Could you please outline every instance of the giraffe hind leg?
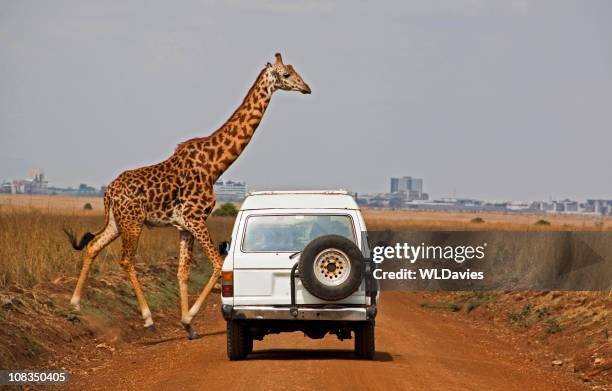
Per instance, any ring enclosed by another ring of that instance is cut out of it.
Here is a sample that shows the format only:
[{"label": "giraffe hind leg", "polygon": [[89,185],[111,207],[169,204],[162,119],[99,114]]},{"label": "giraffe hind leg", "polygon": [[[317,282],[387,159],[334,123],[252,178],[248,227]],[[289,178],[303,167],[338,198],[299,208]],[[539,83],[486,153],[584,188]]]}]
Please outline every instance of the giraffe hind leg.
[{"label": "giraffe hind leg", "polygon": [[103,231],[99,234],[88,244],[79,278],[71,299],[70,303],[76,311],[80,310],[80,301],[87,276],[92,263],[95,258],[101,251],[104,248],[119,236],[119,232],[115,221],[112,215]]},{"label": "giraffe hind leg", "polygon": [[119,262],[120,265],[127,274],[135,293],[144,322],[144,327],[151,331],[155,331],[154,323],[152,319],[152,315],[145,297],[134,266],[135,260],[135,256],[139,237],[142,229],[141,225],[135,225],[130,227],[122,227],[122,235],[123,243],[122,256]]}]

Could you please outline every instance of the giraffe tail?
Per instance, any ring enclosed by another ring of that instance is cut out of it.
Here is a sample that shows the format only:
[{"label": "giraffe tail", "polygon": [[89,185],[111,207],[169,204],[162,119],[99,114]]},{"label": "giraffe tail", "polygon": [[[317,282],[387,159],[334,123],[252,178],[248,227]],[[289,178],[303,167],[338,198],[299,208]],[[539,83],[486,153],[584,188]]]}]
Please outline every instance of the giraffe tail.
[{"label": "giraffe tail", "polygon": [[89,242],[95,238],[95,235],[87,231],[81,238],[79,242],[76,235],[72,229],[65,227],[62,229],[67,236],[72,246],[76,250],[83,250]]},{"label": "giraffe tail", "polygon": [[70,243],[74,249],[80,251],[84,249],[87,245],[90,242],[99,234],[100,234],[109,223],[110,203],[110,195],[108,189],[104,196],[105,222],[102,228],[97,232],[93,233],[87,232],[78,240],[76,235],[72,229],[68,227],[63,227],[63,231],[68,237]]}]

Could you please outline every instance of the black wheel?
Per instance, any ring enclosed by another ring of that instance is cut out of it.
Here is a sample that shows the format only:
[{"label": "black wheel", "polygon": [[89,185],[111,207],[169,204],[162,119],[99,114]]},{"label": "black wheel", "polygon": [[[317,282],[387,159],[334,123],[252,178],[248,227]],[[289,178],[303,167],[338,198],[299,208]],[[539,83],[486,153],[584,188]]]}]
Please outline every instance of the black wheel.
[{"label": "black wheel", "polygon": [[233,320],[227,321],[227,355],[230,360],[240,360],[245,358],[252,350],[253,339],[249,333],[244,322]]},{"label": "black wheel", "polygon": [[355,330],[355,353],[358,358],[366,359],[369,360],[373,359],[375,352],[375,321],[367,321],[365,322],[360,322],[356,325]]},{"label": "black wheel", "polygon": [[326,235],[315,239],[308,244],[301,253],[298,266],[299,273],[302,284],[309,293],[323,300],[334,301],[343,299],[349,296],[357,290],[362,282],[364,270],[364,260],[361,251],[351,240],[339,235]]}]

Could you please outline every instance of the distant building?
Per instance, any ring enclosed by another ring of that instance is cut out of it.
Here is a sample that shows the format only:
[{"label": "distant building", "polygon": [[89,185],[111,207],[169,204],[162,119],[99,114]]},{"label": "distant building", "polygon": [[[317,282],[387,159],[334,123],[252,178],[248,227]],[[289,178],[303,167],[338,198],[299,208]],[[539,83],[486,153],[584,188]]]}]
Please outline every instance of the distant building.
[{"label": "distant building", "polygon": [[245,198],[247,191],[246,182],[224,181],[219,181],[214,184],[214,192],[217,200],[224,201],[241,201]]},{"label": "distant building", "polygon": [[578,211],[578,202],[567,199],[565,200],[558,201],[554,201],[552,202],[553,208],[552,212],[563,213],[577,213]]},{"label": "distant building", "polygon": [[48,183],[45,179],[43,171],[39,169],[32,169],[29,174],[29,178],[25,179],[19,179],[5,182],[0,185],[0,192],[14,194],[47,194],[48,190]]},{"label": "distant building", "polygon": [[423,191],[423,179],[419,178],[411,178],[410,181],[409,186],[409,190],[418,194],[421,195]]},{"label": "distant building", "polygon": [[598,199],[587,199],[586,203],[584,206],[586,210],[587,208],[590,212],[603,215],[612,215],[612,200]]},{"label": "distant building", "polygon": [[594,212],[599,214],[606,215],[612,215],[612,200],[602,200],[588,199],[586,204],[592,205],[593,209]]},{"label": "distant building", "polygon": [[535,211],[542,212],[546,212],[553,211],[554,207],[552,203],[541,201],[535,201],[530,204],[529,209]]},{"label": "distant building", "polygon": [[390,179],[390,193],[397,193],[399,190],[399,178],[395,178],[393,177],[391,178]]},{"label": "distant building", "polygon": [[423,195],[423,178],[415,178],[407,176],[397,178],[395,177],[390,178],[390,193],[393,194],[401,193],[405,193],[407,200],[421,200],[426,199]]},{"label": "distant building", "polygon": [[0,186],[0,193],[12,193],[12,183],[8,181],[4,181]]}]

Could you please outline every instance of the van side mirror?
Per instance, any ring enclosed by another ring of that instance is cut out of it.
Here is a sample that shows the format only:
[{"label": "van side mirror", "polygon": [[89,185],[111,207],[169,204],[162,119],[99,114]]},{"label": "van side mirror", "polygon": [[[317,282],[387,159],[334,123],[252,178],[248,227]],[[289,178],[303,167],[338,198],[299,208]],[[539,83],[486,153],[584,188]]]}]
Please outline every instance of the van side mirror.
[{"label": "van side mirror", "polygon": [[230,243],[229,241],[224,241],[219,244],[218,248],[220,255],[225,256],[229,255]]}]

